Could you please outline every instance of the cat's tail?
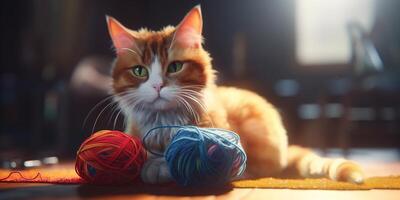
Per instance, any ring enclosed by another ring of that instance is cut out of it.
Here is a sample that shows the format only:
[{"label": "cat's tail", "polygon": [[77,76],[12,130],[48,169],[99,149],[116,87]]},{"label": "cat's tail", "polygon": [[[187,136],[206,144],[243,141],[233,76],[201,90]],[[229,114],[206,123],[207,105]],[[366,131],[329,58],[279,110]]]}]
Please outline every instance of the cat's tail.
[{"label": "cat's tail", "polygon": [[336,159],[320,157],[309,149],[298,146],[289,146],[288,153],[289,164],[288,167],[291,171],[303,177],[310,178],[325,177],[329,178],[333,180],[351,182],[359,184],[364,182],[364,176],[363,172],[358,164],[352,161],[344,159]]}]

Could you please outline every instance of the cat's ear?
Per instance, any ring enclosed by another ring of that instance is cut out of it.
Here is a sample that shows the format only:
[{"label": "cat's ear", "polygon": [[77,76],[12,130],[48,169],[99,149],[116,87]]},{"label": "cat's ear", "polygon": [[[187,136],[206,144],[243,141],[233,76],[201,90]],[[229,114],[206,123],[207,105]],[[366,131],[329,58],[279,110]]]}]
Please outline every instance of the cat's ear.
[{"label": "cat's ear", "polygon": [[109,16],[106,16],[106,17],[109,33],[113,42],[115,49],[116,47],[117,54],[119,54],[124,48],[131,49],[137,49],[136,38],[129,32],[130,31],[126,28],[114,18]]},{"label": "cat's ear", "polygon": [[177,44],[186,48],[198,48],[201,46],[202,40],[202,28],[203,24],[202,20],[201,9],[200,5],[197,5],[188,12],[187,14],[177,27],[174,36],[171,47],[172,46]]}]

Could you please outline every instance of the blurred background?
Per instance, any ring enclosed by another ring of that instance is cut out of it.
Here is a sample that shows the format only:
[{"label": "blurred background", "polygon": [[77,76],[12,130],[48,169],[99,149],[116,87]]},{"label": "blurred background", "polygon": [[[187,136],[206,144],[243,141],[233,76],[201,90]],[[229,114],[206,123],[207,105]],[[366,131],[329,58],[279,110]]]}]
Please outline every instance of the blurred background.
[{"label": "blurred background", "polygon": [[109,75],[113,54],[105,20],[105,14],[113,16],[130,29],[145,27],[157,30],[168,24],[176,25],[193,6],[201,3],[204,25],[205,48],[212,54],[214,67],[219,71],[219,84],[237,86],[253,90],[268,98],[281,112],[292,144],[299,144],[319,149],[325,152],[332,148],[338,149],[345,154],[355,148],[390,149],[397,160],[400,147],[400,28],[400,1],[394,0],[263,0],[245,1],[236,0],[222,1],[182,1],[174,0],[142,1],[122,0],[118,1],[78,0],[16,0],[0,2],[1,43],[0,108],[1,113],[0,132],[0,159],[5,160],[16,157],[37,157],[50,156],[73,157],[81,142],[94,131],[102,129],[123,129],[123,117],[117,113],[109,101],[100,101],[108,96]]}]

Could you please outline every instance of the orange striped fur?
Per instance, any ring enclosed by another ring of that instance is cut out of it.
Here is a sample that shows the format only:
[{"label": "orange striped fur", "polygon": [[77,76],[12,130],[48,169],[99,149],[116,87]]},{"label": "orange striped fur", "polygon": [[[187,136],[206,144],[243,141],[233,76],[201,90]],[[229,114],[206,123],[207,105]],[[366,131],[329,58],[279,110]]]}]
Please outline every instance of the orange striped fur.
[{"label": "orange striped fur", "polygon": [[[168,26],[158,31],[152,31],[145,29],[134,31],[125,28],[113,18],[108,18],[109,30],[115,46],[117,54],[113,71],[113,87],[116,99],[127,118],[127,132],[143,136],[153,125],[185,125],[189,124],[207,127],[215,127],[233,130],[240,135],[242,144],[248,156],[248,163],[247,174],[252,177],[277,176],[287,168],[292,168],[300,175],[304,177],[328,177],[335,180],[341,180],[359,183],[363,182],[363,174],[357,164],[343,159],[333,159],[321,158],[309,150],[301,147],[289,146],[286,131],[282,124],[282,120],[276,108],[265,99],[253,92],[231,87],[221,87],[214,84],[215,74],[211,64],[211,57],[203,48],[201,35],[202,23],[200,7],[197,6],[191,10],[177,27]],[[147,182],[157,183],[171,180],[163,158],[155,157],[147,162],[142,172],[142,179]],[[150,74],[147,78],[136,78],[132,73],[132,68],[138,65],[145,66]],[[154,144],[157,148],[162,149],[169,143],[170,133],[160,133]],[[157,84],[162,86],[157,97],[142,102],[136,100],[154,93],[152,86],[142,89],[148,84]],[[176,73],[168,73],[168,66],[175,61],[183,62],[183,69]],[[192,97],[180,96],[185,87],[190,88]],[[125,100],[130,92],[134,93],[138,97]],[[159,100],[163,94],[173,96],[167,100]],[[182,98],[190,105],[184,105],[178,98]],[[155,75],[150,75],[156,70],[161,71]],[[171,88],[176,92],[168,93]]]}]

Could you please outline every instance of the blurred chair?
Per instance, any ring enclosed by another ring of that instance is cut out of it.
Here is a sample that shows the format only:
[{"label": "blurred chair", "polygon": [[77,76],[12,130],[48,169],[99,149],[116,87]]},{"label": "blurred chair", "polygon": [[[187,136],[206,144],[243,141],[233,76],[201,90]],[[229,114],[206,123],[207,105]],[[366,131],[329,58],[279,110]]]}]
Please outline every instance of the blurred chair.
[{"label": "blurred chair", "polygon": [[352,146],[373,147],[399,147],[400,143],[400,134],[395,133],[399,128],[400,80],[400,72],[396,71],[385,69],[377,50],[368,35],[358,23],[349,23],[348,30],[352,46],[352,59],[351,63],[353,72],[349,78],[350,82],[349,90],[342,96],[341,101],[343,108],[343,113],[340,122],[337,139],[339,147],[345,150]]},{"label": "blurred chair", "polygon": [[400,147],[400,122],[400,72],[384,66],[379,54],[373,42],[359,24],[351,23],[348,27],[352,48],[352,59],[348,66],[352,67],[348,71],[338,75],[325,74],[296,76],[292,78],[278,80],[275,85],[275,91],[279,98],[277,105],[283,112],[283,118],[287,125],[288,131],[292,143],[296,143],[324,150],[328,148],[334,147],[343,149],[346,155],[349,148],[358,147],[370,148],[377,147]]}]

